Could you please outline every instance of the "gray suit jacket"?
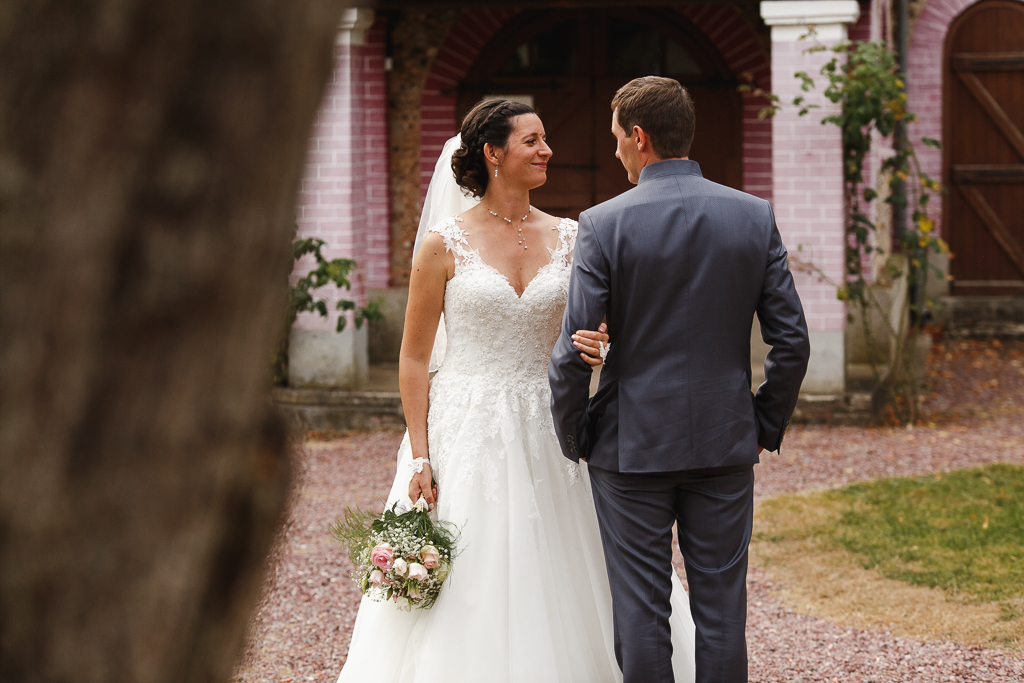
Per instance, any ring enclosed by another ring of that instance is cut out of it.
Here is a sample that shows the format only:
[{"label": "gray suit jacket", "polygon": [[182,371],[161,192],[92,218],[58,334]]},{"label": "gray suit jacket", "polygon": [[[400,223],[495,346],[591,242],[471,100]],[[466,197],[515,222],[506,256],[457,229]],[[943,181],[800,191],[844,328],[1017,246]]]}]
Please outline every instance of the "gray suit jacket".
[{"label": "gray suit jacket", "polygon": [[[796,403],[810,352],[803,310],[787,262],[787,254],[768,202],[704,179],[696,161],[668,160],[645,166],[636,187],[580,215],[569,296],[561,333],[549,366],[554,425],[565,456],[575,461],[584,456],[593,467],[628,473],[667,472],[758,463],[757,445],[777,451]],[[606,314],[612,344],[595,397],[588,399],[591,368],[583,362],[569,337],[579,329],[595,330]],[[754,396],[750,390],[750,330],[756,312],[764,339],[772,348],[765,363],[766,380]]]}]

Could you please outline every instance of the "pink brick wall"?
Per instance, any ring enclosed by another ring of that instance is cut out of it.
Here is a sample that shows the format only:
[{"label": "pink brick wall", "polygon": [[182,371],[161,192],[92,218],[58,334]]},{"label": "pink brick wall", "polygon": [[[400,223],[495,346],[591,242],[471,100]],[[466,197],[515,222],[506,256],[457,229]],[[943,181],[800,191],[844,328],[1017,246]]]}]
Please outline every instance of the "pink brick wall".
[{"label": "pink brick wall", "polygon": [[[513,10],[465,10],[443,44],[435,60],[424,90],[421,107],[422,134],[421,151],[422,173],[421,180],[422,192],[424,196],[434,167],[445,141],[456,133],[456,100],[453,91],[468,72],[477,56],[487,43],[517,12]],[[681,9],[682,14],[708,36],[734,73],[750,73],[759,86],[767,91],[770,81],[770,64],[754,33],[745,22],[737,9],[723,5],[691,4]],[[748,95],[743,95],[743,110],[744,190],[767,199],[771,199],[771,122],[757,120],[757,114],[766,103]]]},{"label": "pink brick wall", "polygon": [[386,32],[385,20],[380,17],[366,35],[366,41],[362,49],[364,60],[363,72],[364,92],[363,106],[366,166],[365,170],[366,198],[366,253],[359,266],[365,277],[365,287],[370,288],[387,288],[389,280],[389,249],[390,241],[386,73],[384,69]]},{"label": "pink brick wall", "polygon": [[[756,35],[745,21],[737,8],[725,5],[689,4],[679,9],[681,13],[708,37],[720,53],[733,74],[750,74],[755,85],[769,92],[771,76],[771,64]],[[743,189],[747,192],[768,200],[772,199],[772,177],[771,173],[772,145],[771,121],[758,119],[758,114],[768,101],[743,93],[742,137],[743,155]]]},{"label": "pink brick wall", "polygon": [[[773,137],[773,204],[779,229],[791,256],[813,264],[834,282],[841,282],[844,260],[843,229],[842,157],[840,130],[832,125],[821,125],[821,119],[833,112],[835,107],[822,96],[822,86],[808,94],[802,93],[793,74],[800,70],[816,74],[832,54],[828,52],[804,54],[805,42],[774,42],[772,48],[772,90],[785,104],[801,93],[822,107],[803,117],[799,117],[795,107],[786,106],[772,119]],[[794,273],[811,332],[841,332],[845,330],[846,316],[844,304],[836,298],[836,287],[811,274]]]},{"label": "pink brick wall", "polygon": [[[350,298],[365,304],[367,287],[387,287],[389,234],[388,215],[387,143],[383,20],[379,20],[367,33],[365,45],[335,45],[335,69],[324,94],[312,132],[306,167],[297,205],[298,236],[317,237],[327,242],[322,252],[327,259],[341,257],[356,259],[359,268],[351,276],[353,286],[350,292],[322,291],[323,296],[333,302],[340,298]],[[315,314],[301,314],[295,326],[304,329],[334,328],[336,316],[332,309],[332,316],[326,320]],[[312,263],[311,259],[297,265],[296,274],[308,270]]]}]

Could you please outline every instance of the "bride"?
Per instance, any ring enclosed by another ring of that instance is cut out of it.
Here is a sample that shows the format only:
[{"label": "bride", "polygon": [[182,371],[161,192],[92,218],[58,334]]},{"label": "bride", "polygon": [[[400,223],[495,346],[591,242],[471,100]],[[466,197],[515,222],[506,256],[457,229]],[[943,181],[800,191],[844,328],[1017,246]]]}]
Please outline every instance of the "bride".
[{"label": "bride", "polygon": [[[548,215],[529,205],[529,191],[544,184],[550,151],[540,118],[525,104],[491,99],[479,104],[465,117],[460,135],[447,142],[430,184],[416,241],[400,364],[400,383],[408,430],[398,454],[398,471],[387,504],[424,497],[440,517],[460,527],[460,553],[435,605],[427,610],[400,611],[394,604],[362,600],[340,683],[597,683],[621,681],[613,635],[611,598],[598,526],[585,468],[563,458],[552,426],[547,366],[560,329],[567,296],[577,222]],[[677,682],[694,681],[694,629],[685,592],[673,573],[672,614],[673,668]],[[575,343],[586,361],[599,365],[599,343],[608,338],[601,332],[580,332]]]}]

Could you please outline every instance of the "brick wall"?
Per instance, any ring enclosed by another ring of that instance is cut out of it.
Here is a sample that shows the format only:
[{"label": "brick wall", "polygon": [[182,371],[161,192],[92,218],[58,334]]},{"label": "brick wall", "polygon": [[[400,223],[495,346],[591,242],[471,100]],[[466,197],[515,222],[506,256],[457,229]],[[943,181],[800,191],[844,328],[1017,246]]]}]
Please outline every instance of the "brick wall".
[{"label": "brick wall", "polygon": [[385,19],[379,18],[371,29],[367,31],[365,45],[360,47],[363,54],[363,71],[364,93],[363,107],[366,163],[365,173],[366,193],[366,252],[360,268],[364,275],[366,288],[384,288],[388,286],[390,237],[388,184],[388,149],[386,75],[384,68],[386,32]]},{"label": "brick wall", "polygon": [[457,97],[454,92],[460,80],[464,79],[482,49],[501,27],[517,14],[518,10],[465,9],[442,44],[434,61],[425,85],[421,102],[421,193],[425,196],[433,170],[445,142],[459,131],[455,122]]},{"label": "brick wall", "polygon": [[[297,205],[298,236],[317,237],[327,242],[322,252],[326,258],[354,258],[359,266],[351,278],[353,285],[350,292],[329,291],[326,287],[319,293],[332,302],[340,298],[350,298],[365,304],[367,287],[387,287],[389,231],[388,220],[387,143],[384,57],[384,26],[382,18],[368,31],[364,45],[336,45],[334,71],[326,89],[313,127],[305,170]],[[301,329],[328,329],[334,327],[337,314],[326,320],[315,314],[301,314],[295,325]],[[295,277],[310,268],[313,260],[308,258],[297,266]]]},{"label": "brick wall", "polygon": [[[745,21],[737,8],[724,5],[690,4],[681,8],[680,12],[709,38],[734,74],[749,74],[754,84],[769,92],[771,77],[771,63],[756,34]],[[742,94],[742,107],[743,189],[747,192],[768,200],[772,199],[772,132],[770,120],[758,120],[758,114],[769,102],[748,94]]]},{"label": "brick wall", "polygon": [[[838,127],[822,125],[820,120],[834,111],[835,106],[825,99],[820,87],[805,96],[822,107],[801,118],[794,107],[786,106],[772,119],[773,133],[774,208],[778,225],[791,256],[812,263],[834,282],[841,282],[844,262],[843,229],[842,158],[840,133]],[[841,332],[845,330],[846,315],[844,303],[836,299],[836,287],[814,275],[794,273],[811,332]],[[801,70],[814,74],[831,58],[832,52],[804,53],[807,42],[775,42],[772,47],[773,91],[786,103],[801,93],[798,82],[791,74]]]}]

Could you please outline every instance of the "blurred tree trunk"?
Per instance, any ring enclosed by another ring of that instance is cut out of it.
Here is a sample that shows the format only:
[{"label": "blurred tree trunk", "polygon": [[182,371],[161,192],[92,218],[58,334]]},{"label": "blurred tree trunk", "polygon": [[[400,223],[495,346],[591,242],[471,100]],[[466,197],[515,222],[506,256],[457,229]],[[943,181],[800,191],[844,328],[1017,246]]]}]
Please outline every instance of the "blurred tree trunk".
[{"label": "blurred tree trunk", "polygon": [[0,11],[0,680],[93,682],[210,681],[227,679],[260,588],[264,563],[283,504],[289,477],[283,433],[267,399],[269,363],[283,313],[294,202],[315,109],[331,67],[332,44],[341,9],[338,0],[3,0]]}]

